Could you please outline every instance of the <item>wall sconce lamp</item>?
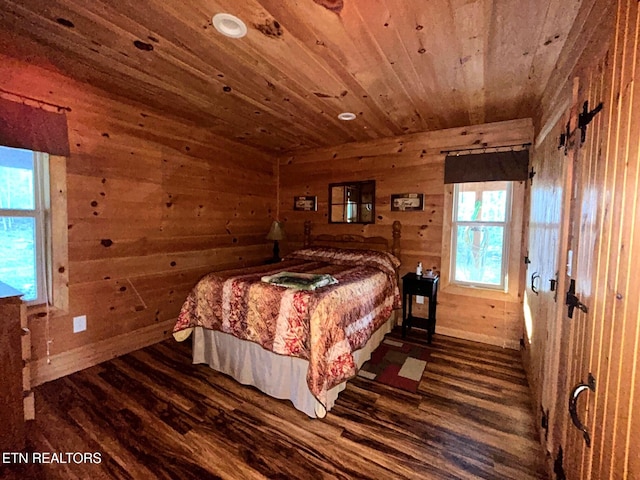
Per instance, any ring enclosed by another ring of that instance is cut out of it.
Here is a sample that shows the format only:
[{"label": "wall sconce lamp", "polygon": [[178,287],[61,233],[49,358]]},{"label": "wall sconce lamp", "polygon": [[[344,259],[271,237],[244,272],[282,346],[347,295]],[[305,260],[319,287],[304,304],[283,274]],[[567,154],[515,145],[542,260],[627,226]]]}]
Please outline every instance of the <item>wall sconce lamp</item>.
[{"label": "wall sconce lamp", "polygon": [[282,223],[278,221],[273,221],[269,232],[266,239],[274,241],[273,253],[273,257],[271,262],[276,263],[281,261],[279,249],[279,241],[285,238],[284,227]]}]

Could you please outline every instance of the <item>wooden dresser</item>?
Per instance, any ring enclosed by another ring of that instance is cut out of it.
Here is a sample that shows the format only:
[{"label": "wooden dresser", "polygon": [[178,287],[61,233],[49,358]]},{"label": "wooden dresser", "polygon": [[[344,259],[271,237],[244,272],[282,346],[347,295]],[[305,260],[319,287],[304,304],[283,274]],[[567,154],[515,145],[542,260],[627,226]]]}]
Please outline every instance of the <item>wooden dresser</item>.
[{"label": "wooden dresser", "polygon": [[31,355],[30,333],[27,327],[26,307],[21,298],[22,294],[8,285],[0,282],[0,407],[0,452],[15,452],[23,450],[25,446],[25,419],[32,419],[34,414],[33,394],[30,390],[30,372],[29,363]]}]

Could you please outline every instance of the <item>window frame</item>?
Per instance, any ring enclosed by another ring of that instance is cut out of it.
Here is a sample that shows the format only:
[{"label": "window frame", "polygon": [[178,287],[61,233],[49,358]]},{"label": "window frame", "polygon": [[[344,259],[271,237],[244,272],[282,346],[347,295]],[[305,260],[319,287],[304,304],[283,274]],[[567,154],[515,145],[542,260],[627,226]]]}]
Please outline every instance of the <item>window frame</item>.
[{"label": "window frame", "polygon": [[450,281],[450,272],[452,248],[451,236],[453,213],[453,184],[444,184],[443,218],[441,251],[441,266],[439,290],[445,294],[457,295],[503,301],[516,302],[521,300],[524,283],[524,270],[521,265],[525,249],[523,245],[524,214],[526,185],[524,181],[512,181],[512,198],[511,219],[509,235],[508,278],[507,286],[504,291],[457,284]]},{"label": "window frame", "polygon": [[[508,286],[511,220],[512,216],[513,202],[513,181],[493,181],[489,182],[473,182],[485,184],[496,183],[506,183],[506,193],[504,219],[503,221],[491,221],[475,220],[469,221],[457,220],[458,214],[459,197],[461,185],[466,185],[466,183],[459,183],[453,184],[453,195],[451,225],[451,253],[449,265],[450,273],[450,283],[457,285],[477,288],[501,291],[506,291]],[[500,280],[499,284],[495,284],[458,280],[456,278],[457,247],[458,229],[461,226],[487,226],[485,227],[497,226],[503,228],[503,237]],[[486,188],[481,190],[488,191]]]},{"label": "window frame", "polygon": [[33,209],[26,209],[0,208],[0,217],[23,218],[33,218],[34,222],[36,281],[36,298],[24,301],[28,305],[47,303],[49,295],[47,291],[47,271],[46,264],[50,256],[44,251],[51,242],[47,237],[46,217],[48,217],[49,191],[47,187],[49,182],[48,172],[49,154],[25,149],[20,149],[30,151],[33,156]]},{"label": "window frame", "polygon": [[36,229],[36,272],[38,295],[36,299],[25,301],[29,314],[48,311],[63,314],[68,312],[68,241],[66,163],[67,157],[26,149],[34,154],[34,210],[14,209],[0,209],[0,216],[25,217],[35,217]]}]

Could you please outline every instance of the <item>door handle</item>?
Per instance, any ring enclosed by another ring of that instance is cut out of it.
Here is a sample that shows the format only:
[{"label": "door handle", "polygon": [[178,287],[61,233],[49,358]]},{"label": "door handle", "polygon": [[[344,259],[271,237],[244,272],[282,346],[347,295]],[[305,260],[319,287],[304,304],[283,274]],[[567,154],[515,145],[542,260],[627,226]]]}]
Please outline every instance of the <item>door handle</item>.
[{"label": "door handle", "polygon": [[581,383],[575,386],[570,395],[569,400],[569,410],[574,426],[583,433],[583,437],[587,446],[590,447],[591,441],[589,433],[587,429],[581,421],[577,412],[577,404],[580,394],[588,390],[595,392],[595,379],[590,372],[587,383]]},{"label": "door handle", "polygon": [[534,272],[531,276],[531,291],[537,295],[540,293],[535,285],[535,280],[540,278],[540,275],[536,272]]}]

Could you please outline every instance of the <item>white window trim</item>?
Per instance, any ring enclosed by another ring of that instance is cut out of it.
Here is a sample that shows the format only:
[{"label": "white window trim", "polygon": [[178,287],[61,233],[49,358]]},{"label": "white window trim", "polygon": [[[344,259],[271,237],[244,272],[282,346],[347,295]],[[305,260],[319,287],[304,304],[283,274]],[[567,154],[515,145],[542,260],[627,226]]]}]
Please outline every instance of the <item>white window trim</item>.
[{"label": "white window trim", "polygon": [[445,184],[444,189],[443,222],[441,261],[441,274],[439,290],[448,294],[467,296],[490,299],[501,300],[520,301],[521,294],[524,281],[521,277],[524,271],[521,267],[522,260],[523,218],[525,190],[524,182],[513,182],[512,187],[511,218],[509,236],[508,266],[507,287],[505,291],[495,289],[472,287],[451,282],[452,229],[454,189],[453,184]]},{"label": "white window trim", "polygon": [[[456,221],[458,204],[456,200],[459,195],[459,184],[454,184],[452,206],[453,206],[451,220],[452,224],[451,229],[451,259],[449,264],[451,279],[451,283],[462,286],[479,288],[502,291],[506,291],[508,286],[508,262],[510,247],[510,228],[512,212],[512,198],[513,182],[507,182],[506,198],[505,205],[505,221],[484,221],[480,220],[468,221]],[[456,264],[457,240],[457,236],[456,231],[459,226],[496,226],[503,227],[503,243],[501,269],[501,279],[500,284],[495,285],[477,282],[467,282],[455,279],[453,272]]]},{"label": "white window trim", "polygon": [[50,257],[45,254],[45,246],[50,243],[46,238],[47,232],[45,224],[47,215],[48,199],[48,165],[49,161],[48,154],[39,152],[33,152],[33,173],[34,209],[12,209],[0,208],[0,216],[7,217],[33,218],[35,226],[35,250],[36,280],[37,298],[24,302],[28,305],[37,305],[47,302],[48,295],[47,290],[47,283],[46,279],[47,273],[46,263]]}]

